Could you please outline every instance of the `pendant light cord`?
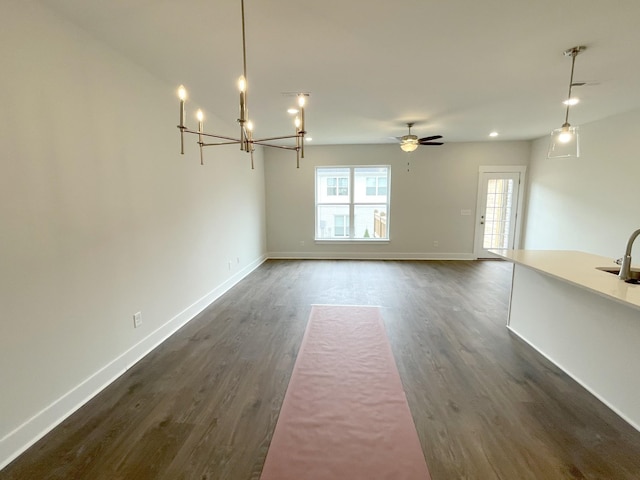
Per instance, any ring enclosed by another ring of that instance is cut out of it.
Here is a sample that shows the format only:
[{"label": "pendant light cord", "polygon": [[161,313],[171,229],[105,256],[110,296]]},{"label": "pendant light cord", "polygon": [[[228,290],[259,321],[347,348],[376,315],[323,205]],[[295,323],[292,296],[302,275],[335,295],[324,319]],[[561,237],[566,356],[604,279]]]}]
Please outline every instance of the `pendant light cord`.
[{"label": "pendant light cord", "polygon": [[568,125],[568,120],[570,107],[570,103],[573,84],[574,71],[575,61],[577,55],[580,51],[580,47],[576,47],[572,49],[570,54],[572,58],[572,62],[570,78],[568,94],[567,101],[567,105],[565,119],[565,125]]}]

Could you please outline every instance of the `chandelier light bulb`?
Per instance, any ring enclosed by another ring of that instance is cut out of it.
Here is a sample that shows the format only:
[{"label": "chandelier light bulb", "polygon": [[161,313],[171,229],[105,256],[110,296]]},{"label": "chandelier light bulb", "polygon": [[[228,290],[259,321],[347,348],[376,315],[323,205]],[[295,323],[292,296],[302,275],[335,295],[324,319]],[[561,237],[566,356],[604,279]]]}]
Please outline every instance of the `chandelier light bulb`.
[{"label": "chandelier light bulb", "polygon": [[178,93],[179,99],[183,101],[186,99],[187,93],[185,87],[182,85],[180,85],[178,89]]},{"label": "chandelier light bulb", "polygon": [[198,121],[202,122],[204,119],[204,115],[202,111],[202,110],[199,109],[196,114]]},{"label": "chandelier light bulb", "polygon": [[298,128],[299,128],[301,124],[300,117],[298,116],[296,116],[295,121],[295,127]]},{"label": "chandelier light bulb", "polygon": [[253,131],[254,126],[252,122],[253,121],[248,121],[247,124],[247,130],[249,131]]},{"label": "chandelier light bulb", "polygon": [[301,108],[304,107],[306,100],[304,95],[300,94],[299,96],[298,94],[298,104]]},{"label": "chandelier light bulb", "polygon": [[238,87],[241,93],[246,91],[247,82],[244,76],[240,76],[238,82]]}]

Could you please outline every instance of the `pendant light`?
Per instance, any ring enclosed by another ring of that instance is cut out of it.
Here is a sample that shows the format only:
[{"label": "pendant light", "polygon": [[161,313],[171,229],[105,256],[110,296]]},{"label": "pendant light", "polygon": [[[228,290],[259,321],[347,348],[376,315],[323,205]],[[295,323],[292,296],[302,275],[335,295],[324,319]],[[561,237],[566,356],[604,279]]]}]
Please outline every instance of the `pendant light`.
[{"label": "pendant light", "polygon": [[567,104],[564,124],[560,128],[554,129],[551,133],[551,138],[547,158],[554,158],[579,157],[579,136],[578,127],[571,126],[569,123],[569,115],[570,107],[577,102],[572,97],[572,87],[576,85],[573,81],[575,61],[577,55],[586,49],[586,46],[575,46],[563,52],[565,56],[570,56],[572,60],[571,70],[567,100],[563,103]]}]

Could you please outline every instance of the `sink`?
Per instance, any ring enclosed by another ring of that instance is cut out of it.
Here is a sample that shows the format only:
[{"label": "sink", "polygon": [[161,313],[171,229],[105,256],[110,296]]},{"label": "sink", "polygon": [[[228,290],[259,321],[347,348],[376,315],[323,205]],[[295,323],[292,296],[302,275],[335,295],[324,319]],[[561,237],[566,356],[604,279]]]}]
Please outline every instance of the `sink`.
[{"label": "sink", "polygon": [[[630,273],[630,277],[627,283],[640,284],[640,270],[632,269]],[[602,271],[613,274],[618,275],[620,271],[620,266],[614,267],[596,267],[596,269]]]}]

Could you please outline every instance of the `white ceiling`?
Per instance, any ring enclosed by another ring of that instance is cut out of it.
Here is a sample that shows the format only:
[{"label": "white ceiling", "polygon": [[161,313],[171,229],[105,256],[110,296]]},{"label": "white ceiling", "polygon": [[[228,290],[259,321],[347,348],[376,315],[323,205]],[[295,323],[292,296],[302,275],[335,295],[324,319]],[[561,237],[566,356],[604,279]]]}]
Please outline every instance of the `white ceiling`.
[{"label": "white ceiling", "polygon": [[[583,101],[571,110],[570,124],[577,125],[640,107],[640,0],[317,0],[246,0],[247,69],[250,114],[259,137],[286,134],[292,130],[291,120],[284,110],[295,102],[282,92],[308,91],[307,128],[314,144],[387,143],[406,132],[406,121],[417,122],[412,132],[420,136],[442,134],[445,142],[486,141],[491,130],[500,132],[499,140],[531,139],[543,136],[563,123],[571,60],[561,52],[576,45],[587,45],[587,50],[576,58],[575,81],[588,81],[590,85],[573,89]],[[228,122],[235,133],[238,104],[236,81],[242,70],[240,0],[40,0],[171,85],[184,84],[190,92],[190,114],[199,105]]]}]

